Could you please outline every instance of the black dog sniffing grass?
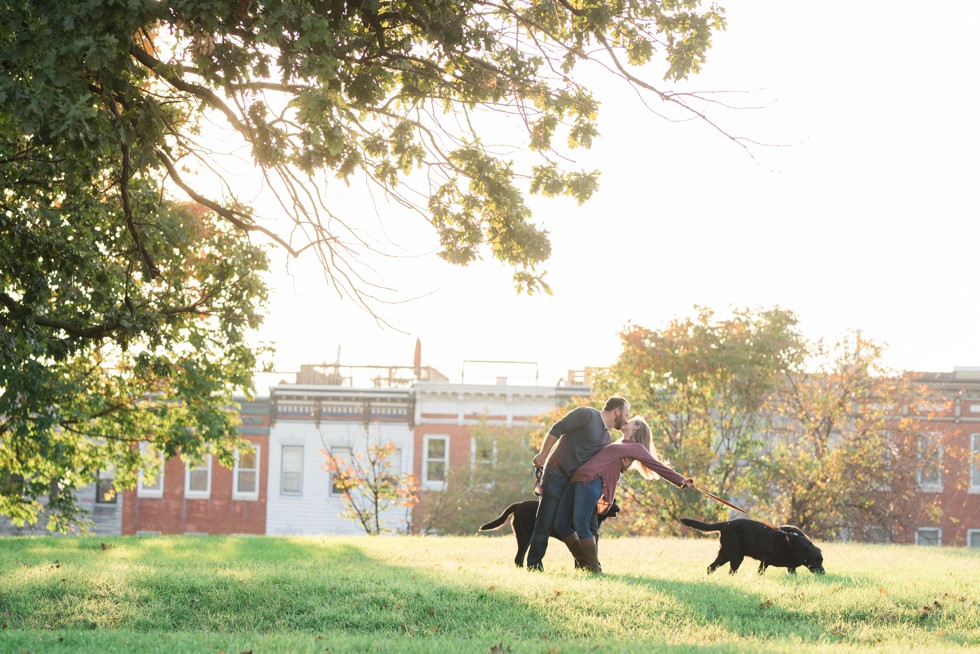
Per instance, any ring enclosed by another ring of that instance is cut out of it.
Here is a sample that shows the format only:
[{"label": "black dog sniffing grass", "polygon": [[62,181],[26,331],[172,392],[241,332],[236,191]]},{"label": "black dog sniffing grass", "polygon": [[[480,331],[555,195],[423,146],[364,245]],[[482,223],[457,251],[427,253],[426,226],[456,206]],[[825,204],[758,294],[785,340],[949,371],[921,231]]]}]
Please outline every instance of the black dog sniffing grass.
[{"label": "black dog sniffing grass", "polygon": [[[528,500],[516,503],[507,507],[500,516],[480,527],[480,531],[486,531],[498,528],[506,522],[507,517],[513,515],[512,526],[517,539],[518,547],[515,563],[518,567],[523,567],[533,531],[539,500]],[[619,513],[620,507],[614,501],[606,514],[597,516],[600,525],[606,518],[614,517]],[[560,540],[553,530],[550,537]]]},{"label": "black dog sniffing grass", "polygon": [[758,573],[762,575],[769,566],[788,568],[790,573],[795,574],[795,567],[804,567],[817,574],[824,574],[822,553],[801,530],[793,526],[782,526],[777,529],[761,522],[747,519],[739,519],[716,523],[706,523],[688,518],[680,518],[683,524],[701,531],[720,531],[720,548],[717,558],[706,568],[709,574],[725,563],[730,563],[730,574],[735,574],[746,556],[760,561]]}]

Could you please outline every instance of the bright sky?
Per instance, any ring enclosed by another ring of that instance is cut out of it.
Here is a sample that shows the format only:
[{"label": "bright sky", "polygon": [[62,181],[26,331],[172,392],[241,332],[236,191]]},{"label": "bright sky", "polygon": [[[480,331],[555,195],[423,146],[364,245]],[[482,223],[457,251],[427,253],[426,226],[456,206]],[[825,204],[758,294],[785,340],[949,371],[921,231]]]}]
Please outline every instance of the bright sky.
[{"label": "bright sky", "polygon": [[[754,149],[757,161],[705,125],[668,123],[652,115],[622,88],[601,91],[601,139],[591,151],[575,153],[582,167],[602,170],[600,193],[580,208],[573,201],[531,199],[536,219],[552,233],[553,257],[546,267],[554,296],[516,296],[507,269],[489,260],[462,269],[443,264],[432,255],[398,262],[380,273],[407,297],[432,291],[424,298],[381,310],[402,333],[377,326],[367,313],[328,290],[312,259],[291,264],[291,276],[277,263],[276,288],[262,337],[277,344],[276,369],[295,372],[301,363],[334,362],[340,346],[342,364],[412,365],[416,336],[422,340],[422,360],[458,382],[464,359],[537,361],[540,384],[553,384],[570,369],[610,365],[620,353],[618,333],[629,321],[654,329],[702,304],[723,312],[733,307],[786,308],[799,315],[805,336],[835,339],[851,328],[888,344],[887,363],[895,368],[938,371],[980,364],[980,334],[978,190],[980,138],[976,84],[980,55],[980,3],[964,0],[933,7],[911,2],[790,2],[786,0],[725,0],[729,30],[717,37],[704,72],[691,85],[702,90],[751,91],[736,101],[765,108],[715,113],[717,121],[737,134],[784,147]],[[414,253],[432,252],[431,236],[419,219],[407,218],[387,226],[387,236]],[[383,238],[378,215],[396,216],[396,210],[380,201],[357,209],[366,229]],[[346,201],[338,182],[336,201]]]}]

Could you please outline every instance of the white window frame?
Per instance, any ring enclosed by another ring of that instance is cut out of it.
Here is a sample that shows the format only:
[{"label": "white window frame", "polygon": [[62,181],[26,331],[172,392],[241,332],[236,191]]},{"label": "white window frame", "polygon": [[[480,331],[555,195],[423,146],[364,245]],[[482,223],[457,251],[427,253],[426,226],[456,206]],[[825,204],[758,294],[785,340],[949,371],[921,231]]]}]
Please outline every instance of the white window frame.
[{"label": "white window frame", "polygon": [[[164,481],[165,461],[163,452],[157,452],[160,462],[155,479],[155,484],[151,487],[147,487],[144,483],[144,474],[142,470],[138,473],[137,497],[142,498],[162,498],[164,493]],[[149,446],[145,441],[140,443],[140,447],[141,451],[146,451]]]},{"label": "white window frame", "polygon": [[[448,477],[450,454],[450,439],[449,435],[443,434],[426,434],[423,439],[422,476],[422,488],[425,490],[445,490],[446,486],[446,481],[445,477]],[[437,440],[441,440],[445,442],[445,453],[443,458],[429,458],[429,443]],[[429,479],[429,462],[437,463],[440,462],[444,463],[444,479],[440,480],[433,480]]]},{"label": "white window frame", "polygon": [[[305,449],[303,445],[287,444],[281,445],[280,456],[280,494],[284,496],[298,497],[303,495],[304,470],[305,462]],[[286,471],[285,466],[287,449],[292,450],[299,450],[300,454],[299,479],[299,489],[296,491],[286,491]]]},{"label": "white window frame", "polygon": [[[966,538],[966,544],[965,542],[967,548],[980,548],[980,529],[967,529]],[[971,539],[976,536],[976,544],[971,546]]]},{"label": "white window frame", "polygon": [[[943,469],[944,451],[942,441],[942,434],[939,432],[927,432],[920,435],[918,455],[919,453],[919,458],[916,471],[919,490],[925,492],[941,492],[943,489]],[[930,438],[930,446],[934,445],[938,460],[937,464],[938,468],[938,481],[923,481],[923,439]]]},{"label": "white window frame", "polygon": [[[915,534],[915,544],[925,546],[942,546],[942,529],[937,527],[924,527],[920,528],[917,528]],[[920,542],[920,532],[927,532],[925,531],[936,532],[936,543],[934,544],[930,542]]]},{"label": "white window frame", "polygon": [[972,433],[970,436],[970,443],[969,454],[970,458],[968,494],[980,494],[980,433]]},{"label": "white window frame", "polygon": [[[256,500],[259,498],[261,457],[260,458],[261,446],[258,444],[252,444],[249,450],[254,453],[255,459],[255,468],[242,468],[240,465],[240,459],[241,451],[236,448],[234,456],[233,479],[233,490],[232,497],[236,500]],[[239,477],[240,473],[254,471],[255,475],[255,487],[254,491],[241,491],[239,487]]]},{"label": "white window frame", "polygon": [[[207,454],[202,464],[192,466],[190,462],[185,463],[185,479],[184,494],[186,499],[210,499],[211,491],[212,468],[211,461],[211,455]],[[190,488],[192,472],[202,470],[206,471],[206,479],[207,481],[205,490],[193,490]]]}]

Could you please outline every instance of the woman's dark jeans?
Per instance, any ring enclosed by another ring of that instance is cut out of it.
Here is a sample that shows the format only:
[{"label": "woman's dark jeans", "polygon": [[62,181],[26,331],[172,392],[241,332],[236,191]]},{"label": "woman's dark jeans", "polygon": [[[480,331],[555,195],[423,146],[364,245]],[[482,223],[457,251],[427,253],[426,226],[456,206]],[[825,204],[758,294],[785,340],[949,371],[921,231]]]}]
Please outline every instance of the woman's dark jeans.
[{"label": "woman's dark jeans", "polygon": [[595,538],[598,534],[598,519],[596,511],[596,505],[602,490],[602,481],[600,477],[590,482],[575,482],[568,484],[560,499],[555,519],[555,531],[559,538],[564,540],[574,531],[580,539],[590,537]]}]

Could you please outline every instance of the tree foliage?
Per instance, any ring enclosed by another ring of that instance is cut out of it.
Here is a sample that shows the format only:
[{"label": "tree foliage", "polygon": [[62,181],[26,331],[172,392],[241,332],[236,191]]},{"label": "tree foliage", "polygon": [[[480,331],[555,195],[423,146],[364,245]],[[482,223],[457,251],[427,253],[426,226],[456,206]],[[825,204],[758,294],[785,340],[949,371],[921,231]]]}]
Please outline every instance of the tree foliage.
[{"label": "tree foliage", "polygon": [[[766,402],[781,381],[783,372],[803,355],[803,341],[796,329],[796,319],[791,312],[777,309],[755,313],[747,310],[737,311],[728,319],[718,319],[712,311],[700,308],[694,317],[674,319],[660,331],[629,325],[622,333],[623,353],[597,385],[599,397],[619,391],[630,400],[633,415],[646,417],[653,431],[655,446],[677,471],[694,478],[699,486],[723,497],[736,493],[759,444],[756,434],[764,423]],[[678,493],[668,484],[647,482],[635,475],[624,475],[620,485],[626,504],[615,527],[643,533],[674,532],[681,515],[719,515],[724,506],[708,504],[696,493]]]},{"label": "tree foliage", "polygon": [[[655,445],[676,469],[694,478],[699,487],[734,501],[757,519],[780,524],[796,524],[819,538],[848,536],[882,541],[899,537],[904,516],[933,514],[936,507],[917,504],[917,471],[922,455],[922,419],[937,399],[911,377],[885,368],[882,345],[855,333],[832,345],[805,340],[796,328],[796,316],[787,310],[736,310],[730,318],[718,319],[713,312],[701,308],[694,317],[674,320],[658,331],[630,325],[622,332],[623,352],[596,384],[599,397],[622,391],[631,402],[633,415],[644,415],[653,427]],[[620,482],[621,514],[611,529],[631,533],[673,533],[682,514],[725,520],[730,512],[724,505],[694,494],[676,493],[665,484],[653,484],[626,474]]]},{"label": "tree foliage", "polygon": [[884,345],[853,332],[832,345],[820,341],[811,345],[810,367],[790,371],[770,401],[763,455],[758,459],[750,487],[761,510],[825,538],[849,536],[888,541],[901,536],[908,520],[899,519],[922,511],[917,502],[921,431],[919,420],[928,417],[928,406],[940,399],[908,374],[899,374],[884,367],[882,360]]},{"label": "tree foliage", "polygon": [[[648,84],[633,74],[633,67],[657,62],[670,82],[684,79],[703,65],[713,32],[725,28],[722,9],[693,0],[646,0],[620,5],[601,2],[492,2],[465,0],[358,2],[307,0],[86,0],[70,3],[22,0],[4,3],[2,37],[4,76],[0,89],[5,118],[24,150],[48,158],[55,170],[71,169],[82,176],[101,175],[123,187],[130,176],[166,176],[190,198],[217,211],[229,225],[246,232],[262,232],[293,255],[309,248],[318,255],[339,290],[366,302],[370,285],[355,268],[354,251],[365,244],[351,219],[334,214],[321,193],[325,178],[349,182],[359,174],[405,205],[419,210],[433,225],[445,259],[462,264],[474,260],[486,246],[492,256],[514,267],[517,286],[530,291],[545,284],[536,268],[551,252],[546,231],[532,222],[525,191],[587,199],[597,187],[595,171],[563,171],[555,148],[589,147],[595,138],[598,101],[574,73],[583,63],[597,61],[667,105],[708,120],[697,97]],[[281,211],[293,221],[270,226],[226,186],[223,198],[199,187],[180,169],[206,170],[214,155],[199,136],[204,116],[236,133],[269,185],[281,194]],[[539,162],[519,170],[482,137],[490,114],[512,115],[524,134],[515,144],[541,154]],[[104,176],[106,171],[126,166],[128,175]]]},{"label": "tree foliage", "polygon": [[[512,267],[518,290],[549,290],[539,267],[552,251],[546,230],[534,221],[524,197],[530,193],[588,198],[598,186],[595,170],[564,170],[569,148],[588,148],[596,136],[598,101],[576,76],[583,64],[599,63],[657,101],[712,124],[699,98],[636,77],[634,66],[659,65],[668,86],[701,69],[714,31],[725,28],[722,9],[693,0],[494,2],[463,0],[352,2],[333,0],[9,0],[0,4],[0,237],[0,512],[22,522],[36,519],[39,499],[48,493],[57,529],[77,514],[71,490],[93,479],[96,469],[114,467],[119,487],[133,484],[137,469],[156,460],[153,450],[193,457],[211,449],[226,459],[233,446],[232,393],[245,392],[259,352],[246,344],[266,294],[259,274],[267,265],[260,245],[316,256],[337,292],[370,309],[389,290],[358,262],[375,246],[356,221],[325,202],[327,185],[363,180],[429,221],[445,260],[463,265],[487,253]],[[260,212],[220,175],[227,163],[215,142],[243,151],[279,204]],[[516,129],[513,145],[531,151],[532,162],[510,158],[497,142],[496,116]],[[144,461],[131,443],[142,438],[153,443]]]}]

